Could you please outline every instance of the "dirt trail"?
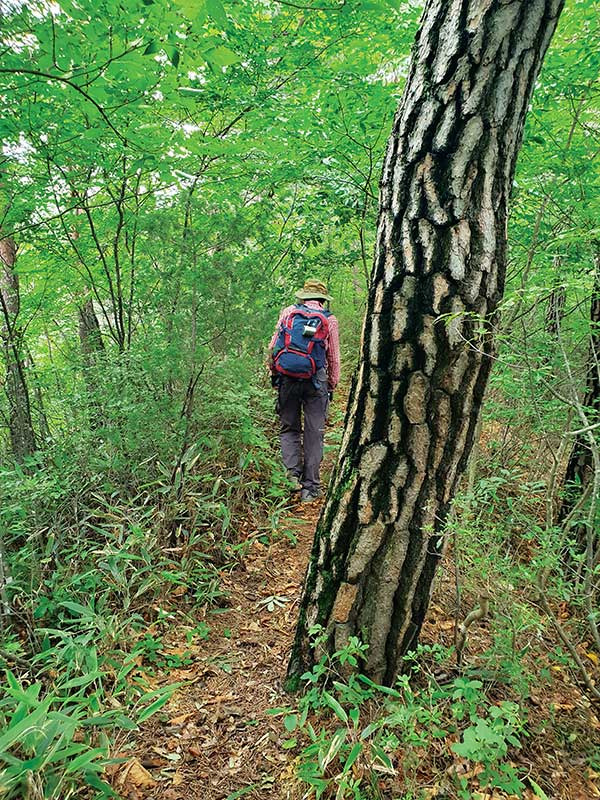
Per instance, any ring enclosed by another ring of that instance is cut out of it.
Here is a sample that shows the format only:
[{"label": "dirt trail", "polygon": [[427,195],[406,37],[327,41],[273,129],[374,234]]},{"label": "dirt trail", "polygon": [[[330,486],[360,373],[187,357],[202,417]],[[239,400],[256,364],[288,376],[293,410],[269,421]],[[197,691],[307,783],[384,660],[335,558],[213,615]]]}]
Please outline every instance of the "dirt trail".
[{"label": "dirt trail", "polygon": [[291,702],[282,688],[295,625],[299,596],[321,502],[298,504],[282,525],[290,533],[265,546],[256,540],[242,563],[231,573],[223,577],[222,586],[228,593],[228,609],[204,616],[210,631],[207,639],[191,646],[174,634],[172,653],[191,653],[192,665],[157,676],[157,684],[180,681],[191,682],[176,692],[163,713],[149,720],[136,740],[134,749],[121,751],[134,758],[114,775],[114,785],[123,796],[137,800],[224,800],[238,790],[246,788],[244,798],[280,798],[288,760],[280,745],[283,735],[281,720],[265,714],[268,709]]}]

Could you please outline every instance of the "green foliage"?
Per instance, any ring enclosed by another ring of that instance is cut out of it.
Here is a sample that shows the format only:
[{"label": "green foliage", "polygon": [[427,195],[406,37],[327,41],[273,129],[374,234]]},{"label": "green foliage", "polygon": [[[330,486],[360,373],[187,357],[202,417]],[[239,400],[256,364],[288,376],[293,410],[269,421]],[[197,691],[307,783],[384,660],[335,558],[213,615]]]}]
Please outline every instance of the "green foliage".
[{"label": "green foliage", "polygon": [[[137,687],[136,659],[165,672],[186,662],[163,648],[166,626],[224,599],[219,579],[256,537],[265,541],[278,527],[289,494],[275,453],[272,400],[264,375],[264,350],[279,311],[309,274],[328,281],[341,324],[344,369],[348,374],[356,358],[374,237],[377,190],[384,145],[404,82],[407,60],[422,3],[355,0],[312,10],[274,2],[65,0],[62,4],[12,3],[2,10],[0,105],[2,235],[16,239],[20,288],[19,337],[40,452],[15,465],[7,432],[8,400],[0,397],[0,547],[7,566],[1,602],[9,605],[1,652],[16,674],[0,702],[5,726],[14,731],[21,715],[39,713],[39,735],[11,745],[5,762],[12,793],[64,797],[84,780],[102,795],[99,774],[110,753],[104,735],[123,721],[108,707],[105,727],[73,742],[84,716],[94,717],[110,693],[130,704],[128,675]],[[521,659],[543,626],[528,602],[514,599],[514,585],[531,584],[540,569],[549,569],[552,597],[586,613],[571,570],[562,568],[558,529],[541,521],[546,463],[536,442],[552,440],[566,428],[564,352],[573,363],[577,392],[584,382],[595,242],[598,238],[597,95],[598,54],[588,44],[597,39],[599,18],[593,4],[574,0],[565,10],[536,91],[515,183],[510,233],[510,267],[498,358],[485,417],[490,428],[488,464],[453,523],[467,600],[485,585],[495,585],[495,638],[482,662],[526,693],[529,680]],[[453,729],[472,758],[482,758],[491,786],[513,781],[505,757],[520,724],[485,699],[483,687],[460,677],[450,687],[384,689],[341,674],[346,666],[359,667],[362,645],[353,641],[332,664],[321,662],[306,680],[309,687],[301,708],[285,718],[295,739],[313,749],[302,757],[305,779],[321,792],[335,784],[343,797],[374,791],[374,775],[389,771],[400,741],[412,753]],[[558,283],[567,291],[560,346],[545,324],[546,301]],[[310,726],[313,715],[335,717],[335,732]],[[385,722],[370,730],[365,709],[375,704]],[[91,300],[96,328],[84,329],[81,312]],[[17,780],[18,765],[29,759],[38,764]],[[288,599],[271,595],[265,605],[275,610]],[[341,671],[335,684],[322,684],[332,669]]]},{"label": "green foliage", "polygon": [[[45,797],[62,798],[89,785],[100,795],[107,790],[99,776],[111,757],[111,741],[125,718],[141,723],[168,698],[145,694],[143,672],[167,671],[190,664],[189,655],[170,652],[163,635],[175,619],[187,622],[199,609],[225,600],[218,573],[232,565],[246,542],[248,510],[252,509],[254,532],[269,535],[272,517],[281,502],[284,477],[260,421],[267,420],[267,406],[260,393],[224,368],[212,377],[227,384],[210,386],[207,400],[190,421],[190,445],[176,462],[180,470],[178,479],[168,447],[152,458],[153,432],[140,427],[120,438],[105,436],[102,430],[74,432],[64,443],[51,445],[32,471],[27,465],[4,467],[0,487],[2,502],[0,514],[10,580],[6,587],[8,605],[21,611],[16,625],[21,640],[6,635],[1,658],[31,662],[34,674],[45,676],[36,691],[44,698],[39,736],[0,755],[7,765],[3,777],[10,797],[21,797],[26,785]],[[78,734],[84,718],[102,716],[102,732],[91,726],[89,738],[72,743],[73,730]],[[5,722],[9,729],[21,716],[7,694]],[[92,435],[105,446],[89,451],[86,444]],[[208,628],[197,624],[191,636],[206,637]],[[182,432],[174,429],[173,442],[181,441]],[[219,407],[213,398],[220,393],[224,401]],[[143,416],[139,407],[132,406],[132,414]],[[247,393],[243,409],[236,404]],[[231,387],[238,380],[237,397]],[[272,494],[261,491],[266,483]]]},{"label": "green foliage", "polygon": [[461,741],[451,746],[454,752],[474,762],[484,764],[484,769],[480,776],[482,786],[491,785],[513,794],[520,794],[524,787],[515,768],[508,764],[499,763],[506,758],[510,747],[519,748],[521,744],[517,734],[521,731],[523,724],[519,717],[519,708],[515,703],[504,702],[490,708],[488,718],[476,717],[475,722],[464,730]]},{"label": "green foliage", "polygon": [[[126,676],[132,665],[126,665],[115,675],[110,677],[112,690],[109,694],[102,688],[109,675],[100,669],[90,670],[78,677],[55,682],[49,689],[40,682],[23,684],[7,670],[5,694],[0,703],[0,791],[5,798],[61,800],[85,786],[94,789],[96,797],[117,797],[109,785],[100,776],[105,766],[112,762],[109,756],[110,739],[106,732],[134,730],[137,725],[158,711],[167,702],[175,686],[143,694],[134,699]],[[128,717],[113,699],[121,695],[133,701]]]},{"label": "green foliage", "polygon": [[[456,740],[450,750],[475,766],[481,765],[475,785],[450,766],[434,778],[441,790],[456,791],[460,797],[470,798],[476,786],[498,788],[520,796],[524,787],[522,772],[510,764],[511,752],[521,747],[521,737],[526,734],[524,716],[518,704],[508,701],[496,702],[489,697],[483,682],[477,678],[457,677],[441,684],[426,667],[427,663],[443,664],[451,654],[441,648],[421,647],[406,659],[408,673],[399,677],[394,687],[381,686],[356,671],[367,648],[352,636],[346,647],[329,656],[324,655],[311,671],[302,676],[306,688],[296,708],[274,709],[272,713],[282,715],[285,731],[291,735],[281,746],[298,752],[297,777],[310,788],[310,797],[360,798],[382,798],[381,788],[408,796],[419,796],[418,768],[422,752],[438,750],[443,740]],[[315,647],[324,642],[322,629],[314,628]],[[443,754],[445,767],[452,760],[450,751]]]}]

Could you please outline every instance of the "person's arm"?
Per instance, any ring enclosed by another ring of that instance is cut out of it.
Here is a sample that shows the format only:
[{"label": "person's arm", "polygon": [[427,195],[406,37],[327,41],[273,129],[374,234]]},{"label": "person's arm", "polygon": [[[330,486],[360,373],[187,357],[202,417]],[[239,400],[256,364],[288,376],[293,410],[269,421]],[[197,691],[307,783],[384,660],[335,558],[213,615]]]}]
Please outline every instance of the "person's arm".
[{"label": "person's arm", "polygon": [[328,318],[329,328],[329,332],[327,340],[327,346],[328,386],[330,393],[337,387],[340,377],[341,361],[340,357],[339,334],[339,326],[336,317],[332,315]]}]

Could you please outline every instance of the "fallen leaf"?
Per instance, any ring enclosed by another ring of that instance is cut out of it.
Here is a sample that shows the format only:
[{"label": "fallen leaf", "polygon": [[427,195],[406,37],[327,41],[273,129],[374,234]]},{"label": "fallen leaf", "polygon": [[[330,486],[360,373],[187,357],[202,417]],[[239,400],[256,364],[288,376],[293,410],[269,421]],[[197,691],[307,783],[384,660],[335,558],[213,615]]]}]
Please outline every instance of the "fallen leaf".
[{"label": "fallen leaf", "polygon": [[198,712],[192,711],[194,712],[186,712],[170,719],[168,723],[170,725],[179,725],[185,723],[189,719],[194,716]]},{"label": "fallen leaf", "polygon": [[117,786],[122,789],[127,789],[127,787],[152,787],[156,785],[156,782],[150,773],[140,762],[137,758],[133,758],[124,765],[120,772],[117,782]]},{"label": "fallen leaf", "polygon": [[173,778],[172,782],[173,786],[179,786],[183,784],[184,782],[184,776],[178,771],[176,771],[173,777]]},{"label": "fallen leaf", "polygon": [[183,657],[188,656],[189,650],[185,648],[179,647],[170,647],[163,650],[164,654],[169,655],[173,655]]},{"label": "fallen leaf", "polygon": [[203,705],[208,705],[219,704],[224,701],[228,701],[236,699],[232,694],[228,694],[226,695],[219,695],[204,701]]},{"label": "fallen leaf", "polygon": [[151,757],[144,758],[144,760],[142,765],[146,768],[157,768],[165,766],[168,762],[166,758],[162,757]]}]

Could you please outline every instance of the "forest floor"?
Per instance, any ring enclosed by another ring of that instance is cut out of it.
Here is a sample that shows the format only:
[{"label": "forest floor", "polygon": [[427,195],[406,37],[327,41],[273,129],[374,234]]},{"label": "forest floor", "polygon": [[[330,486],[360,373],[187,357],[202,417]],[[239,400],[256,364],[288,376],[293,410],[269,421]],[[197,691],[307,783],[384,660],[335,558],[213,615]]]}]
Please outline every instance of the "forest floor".
[{"label": "forest floor", "polygon": [[[141,731],[115,743],[114,752],[125,761],[113,767],[112,783],[121,796],[130,800],[280,800],[299,800],[304,794],[295,775],[297,760],[292,752],[281,748],[286,737],[281,718],[267,714],[268,710],[295,702],[282,689],[295,626],[300,592],[321,503],[292,505],[282,524],[282,534],[271,540],[250,539],[245,556],[233,571],[222,574],[222,586],[227,598],[220,608],[205,610],[196,625],[176,624],[164,638],[163,656],[182,664],[144,674],[151,688],[182,682],[165,708],[144,724]],[[516,757],[518,764],[543,781],[548,800],[589,800],[600,795],[600,775],[594,772],[581,751],[600,746],[600,722],[569,669],[547,664],[553,675],[552,684],[533,688],[527,701],[528,726],[534,733]],[[451,566],[441,571],[421,640],[451,645],[454,625],[452,606],[454,577]],[[424,777],[422,797],[450,799],[455,796],[436,792],[435,766],[425,759],[418,772]],[[473,652],[484,652],[494,634],[485,623],[469,636]],[[501,800],[511,796],[499,791],[472,795],[483,800]],[[439,750],[450,756],[451,768],[463,768],[450,753],[450,743],[441,741]],[[527,800],[543,797],[527,789],[523,796]],[[498,700],[505,699],[506,687],[498,686]],[[329,447],[329,469],[335,448]]]},{"label": "forest floor", "polygon": [[[181,681],[185,684],[168,703],[168,719],[161,723],[157,715],[146,723],[134,749],[135,757],[119,768],[114,780],[115,787],[125,797],[167,800],[224,799],[241,787],[255,786],[245,798],[280,798],[284,772],[292,779],[288,756],[281,749],[282,719],[265,714],[269,708],[290,704],[290,698],[282,688],[295,625],[299,595],[321,502],[294,506],[292,519],[286,520],[287,534],[266,545],[255,539],[244,559],[236,570],[222,577],[222,587],[228,594],[228,608],[207,611],[203,620],[209,627],[209,636],[198,644],[187,644],[184,629],[173,631],[165,655],[189,655],[193,661],[189,666],[156,675],[150,685]],[[131,757],[131,749],[120,754]]]}]

